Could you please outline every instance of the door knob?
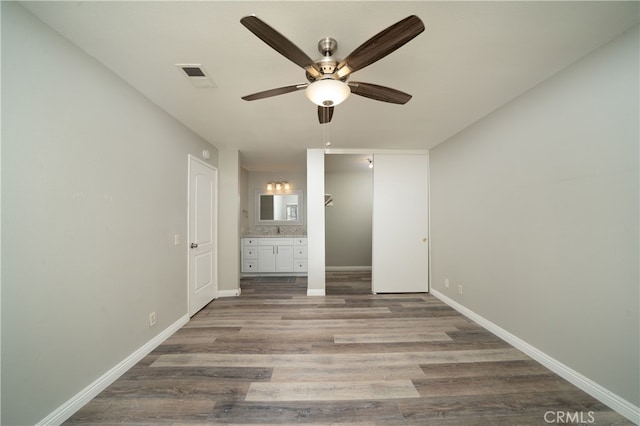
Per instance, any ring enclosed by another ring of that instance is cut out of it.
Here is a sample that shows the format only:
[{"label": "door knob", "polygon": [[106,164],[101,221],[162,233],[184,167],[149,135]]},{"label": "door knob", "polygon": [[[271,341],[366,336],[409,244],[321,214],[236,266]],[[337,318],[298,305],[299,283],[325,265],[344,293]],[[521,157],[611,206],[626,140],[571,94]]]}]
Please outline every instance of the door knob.
[{"label": "door knob", "polygon": [[423,240],[422,241],[426,243],[427,242],[427,238],[423,238]]},{"label": "door knob", "polygon": [[191,243],[190,247],[193,249],[198,247],[198,244],[196,243]]}]

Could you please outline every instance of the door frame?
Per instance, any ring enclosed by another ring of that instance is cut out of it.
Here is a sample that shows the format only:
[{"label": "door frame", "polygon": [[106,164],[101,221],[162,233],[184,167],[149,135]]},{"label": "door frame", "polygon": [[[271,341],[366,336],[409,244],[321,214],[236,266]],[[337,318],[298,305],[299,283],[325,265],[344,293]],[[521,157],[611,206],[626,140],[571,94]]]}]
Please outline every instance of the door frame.
[{"label": "door frame", "polygon": [[213,221],[214,239],[213,243],[215,254],[213,259],[214,277],[213,275],[215,294],[214,299],[218,297],[219,289],[218,274],[219,276],[218,265],[218,252],[219,248],[218,225],[218,213],[219,183],[218,168],[206,162],[191,154],[188,154],[187,181],[187,227],[186,238],[182,239],[186,241],[187,273],[187,313],[190,318],[192,316],[190,310],[191,304],[191,273],[190,269],[191,255],[190,243],[191,221],[191,176],[192,162],[196,162],[205,167],[209,168],[214,172],[216,181],[215,184],[215,195],[213,201],[213,207],[212,211],[213,217]]}]

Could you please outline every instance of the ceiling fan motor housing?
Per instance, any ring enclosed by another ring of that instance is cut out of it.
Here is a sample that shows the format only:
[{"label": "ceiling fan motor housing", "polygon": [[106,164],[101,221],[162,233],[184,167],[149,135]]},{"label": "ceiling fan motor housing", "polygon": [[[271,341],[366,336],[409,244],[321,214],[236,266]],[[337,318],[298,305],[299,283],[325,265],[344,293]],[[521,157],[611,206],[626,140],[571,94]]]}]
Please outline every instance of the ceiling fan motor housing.
[{"label": "ceiling fan motor housing", "polygon": [[[330,57],[326,57],[319,60],[315,63],[319,66],[322,73],[322,76],[318,78],[312,75],[308,72],[305,73],[306,77],[309,82],[313,82],[324,79],[330,78],[335,79],[339,79],[333,74],[339,62]],[[347,78],[341,79],[343,82]]]},{"label": "ceiling fan motor housing", "polygon": [[[333,58],[333,54],[336,52],[338,44],[336,40],[330,37],[324,37],[319,41],[317,46],[318,50],[323,56],[322,58],[316,61],[316,63],[319,67],[323,75],[319,78],[312,75],[308,72],[306,72],[306,77],[309,82],[313,82],[324,79],[329,78],[329,75],[333,74],[339,62],[337,59]],[[339,80],[345,81],[347,79],[345,78]]]}]

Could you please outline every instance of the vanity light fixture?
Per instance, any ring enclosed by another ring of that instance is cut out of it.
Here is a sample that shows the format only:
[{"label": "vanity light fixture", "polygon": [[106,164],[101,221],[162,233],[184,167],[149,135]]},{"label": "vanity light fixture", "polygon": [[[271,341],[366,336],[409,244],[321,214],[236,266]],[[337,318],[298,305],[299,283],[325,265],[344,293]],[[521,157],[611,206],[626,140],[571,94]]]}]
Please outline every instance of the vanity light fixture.
[{"label": "vanity light fixture", "polygon": [[373,164],[372,159],[367,159],[369,163],[368,167],[372,169],[373,168]]},{"label": "vanity light fixture", "polygon": [[290,190],[291,188],[290,184],[286,181],[280,181],[276,182],[268,182],[266,187],[268,191],[271,191],[275,189],[276,191],[285,190]]}]

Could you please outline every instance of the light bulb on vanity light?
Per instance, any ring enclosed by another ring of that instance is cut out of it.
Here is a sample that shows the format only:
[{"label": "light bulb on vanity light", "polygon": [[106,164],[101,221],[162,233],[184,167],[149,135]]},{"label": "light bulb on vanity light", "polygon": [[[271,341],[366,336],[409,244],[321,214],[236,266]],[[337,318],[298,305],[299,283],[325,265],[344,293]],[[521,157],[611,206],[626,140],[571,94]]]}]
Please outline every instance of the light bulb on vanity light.
[{"label": "light bulb on vanity light", "polygon": [[284,189],[286,190],[290,190],[290,184],[288,182],[284,182]]},{"label": "light bulb on vanity light", "polygon": [[369,164],[368,166],[369,168],[373,168],[373,164],[372,159],[368,159]]},{"label": "light bulb on vanity light", "polygon": [[278,181],[275,185],[275,189],[277,190],[281,190],[282,188],[282,184],[279,182]]},{"label": "light bulb on vanity light", "polygon": [[268,183],[267,186],[267,190],[269,191],[273,190],[273,185],[272,183]]}]

